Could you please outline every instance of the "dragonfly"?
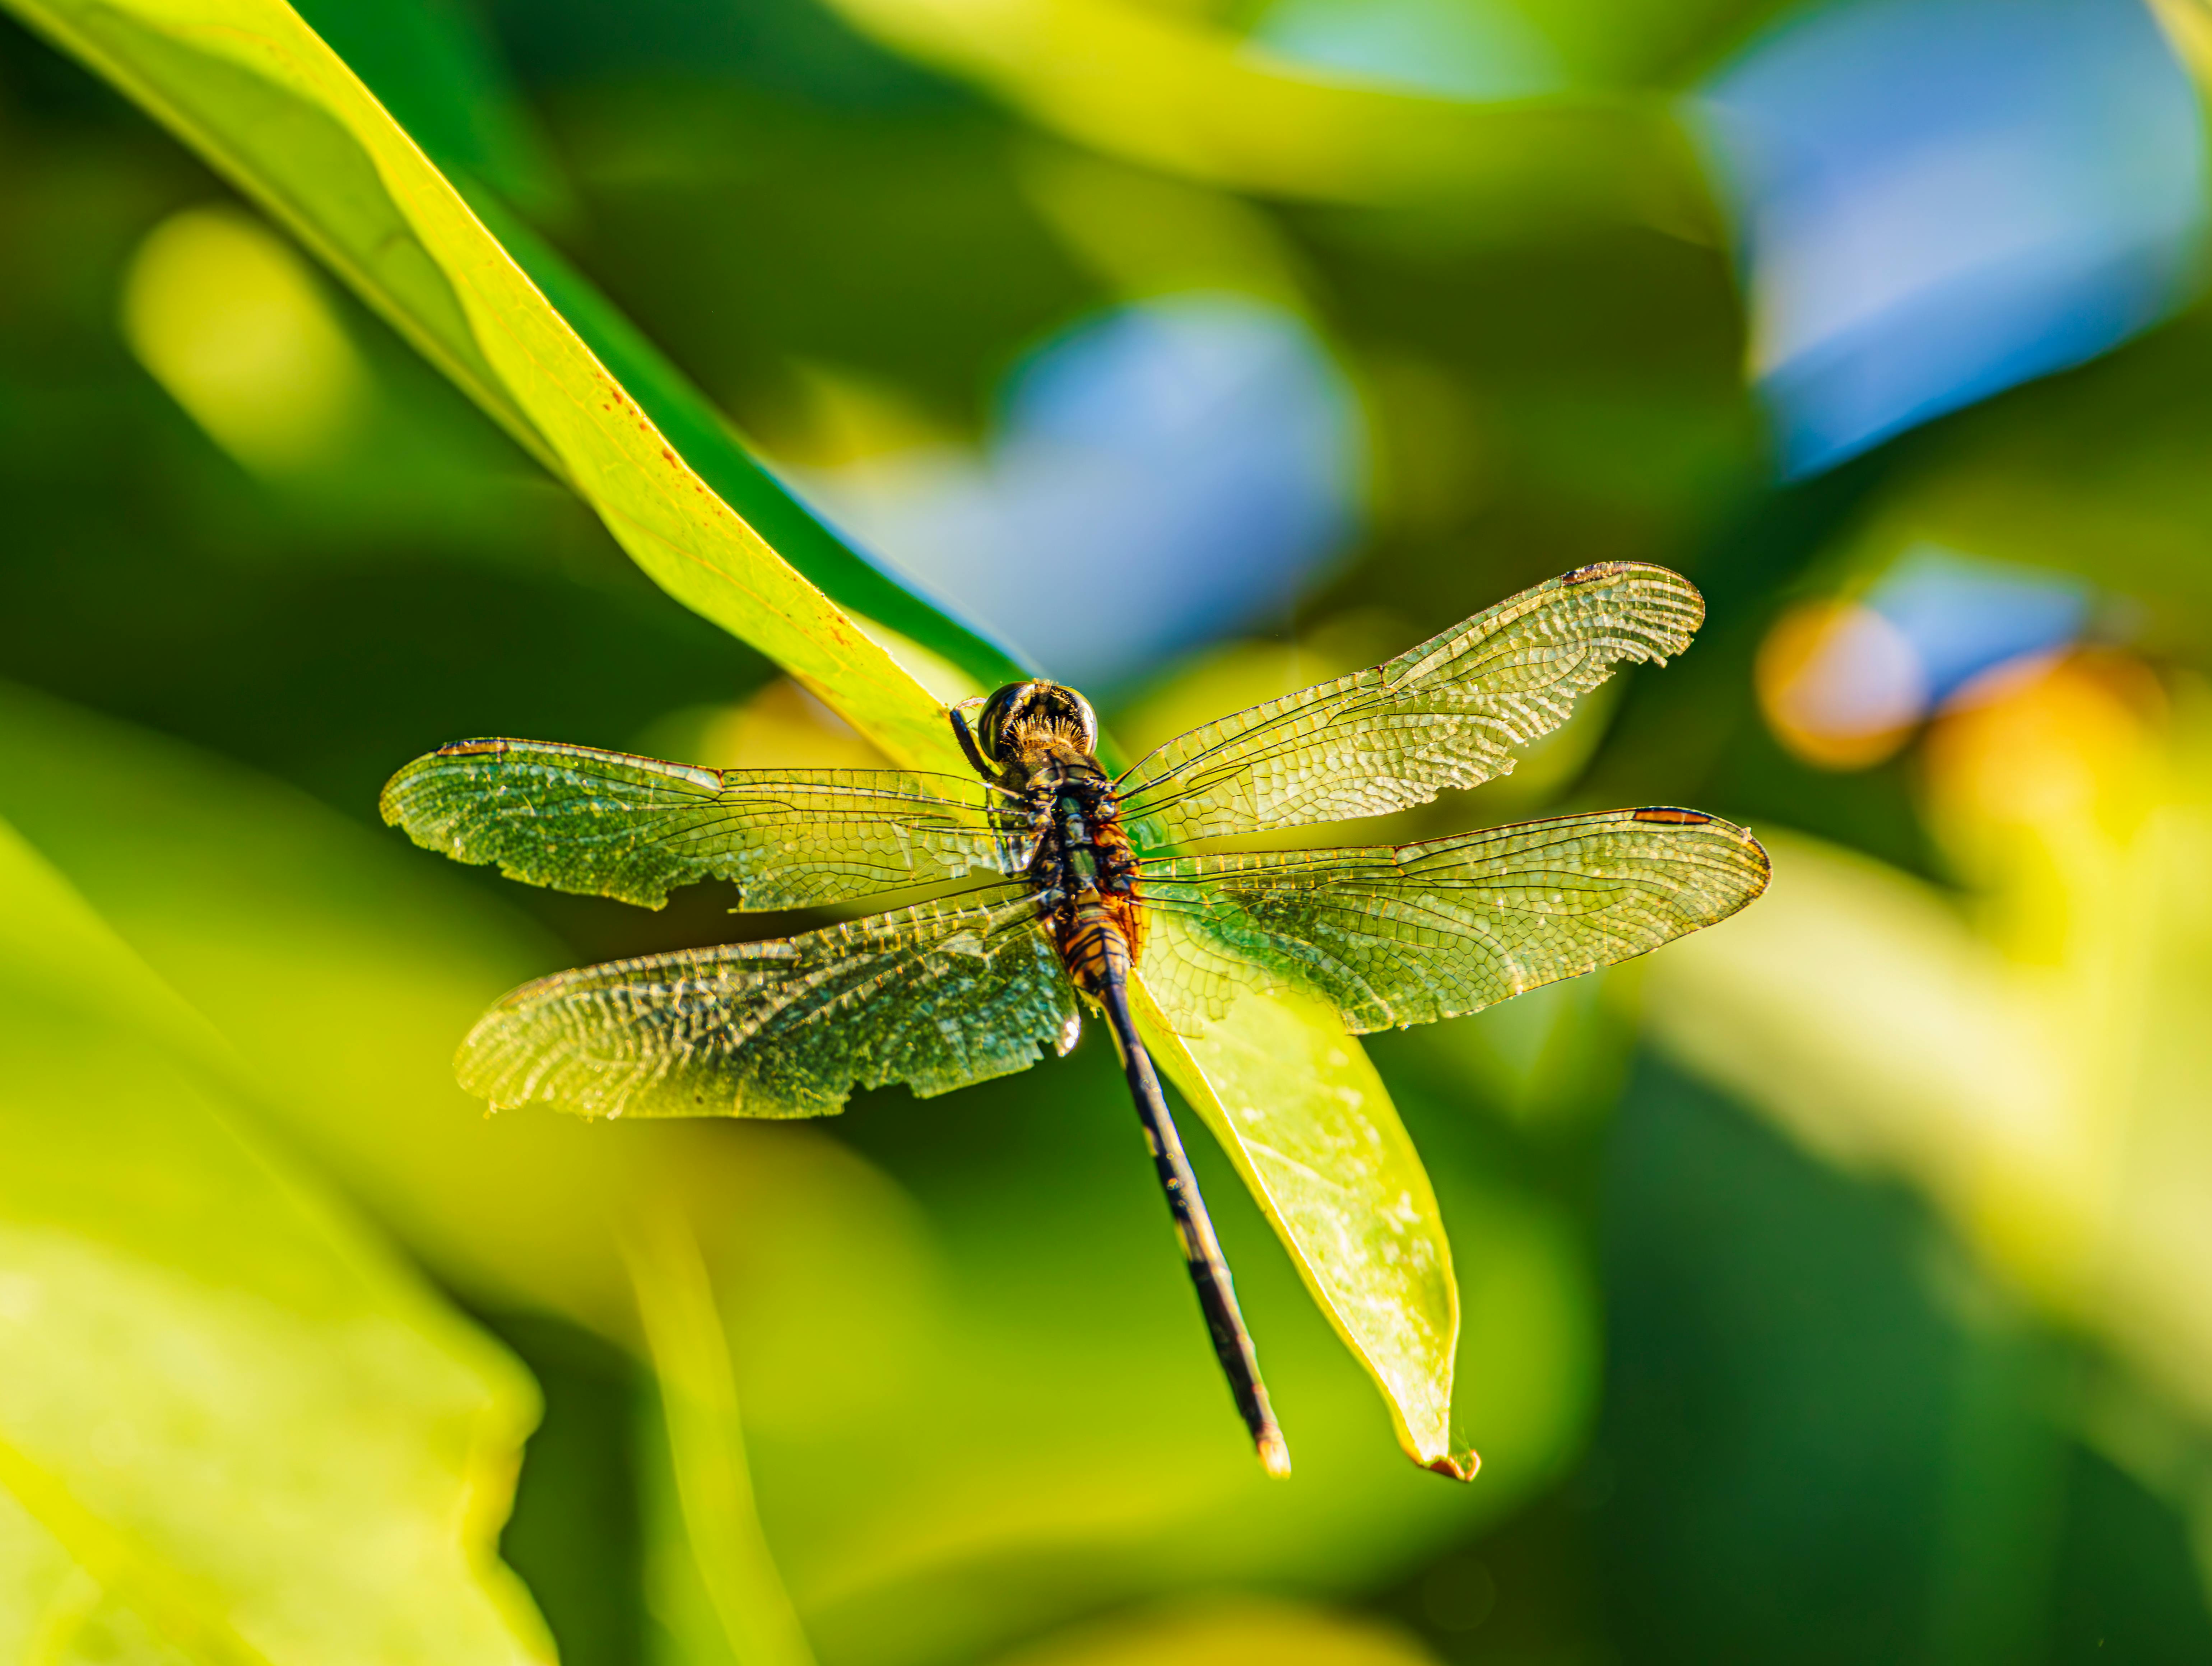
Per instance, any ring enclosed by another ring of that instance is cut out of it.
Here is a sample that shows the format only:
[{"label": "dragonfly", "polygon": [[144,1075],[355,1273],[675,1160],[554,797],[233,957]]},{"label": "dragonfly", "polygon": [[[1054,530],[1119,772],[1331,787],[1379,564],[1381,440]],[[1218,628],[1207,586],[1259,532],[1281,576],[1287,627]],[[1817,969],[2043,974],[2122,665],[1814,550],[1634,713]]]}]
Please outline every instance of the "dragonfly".
[{"label": "dragonfly", "polygon": [[1096,714],[1075,689],[1034,678],[946,708],[970,775],[900,770],[710,769],[564,744],[497,738],[458,741],[405,765],[384,789],[382,815],[420,845],[526,882],[658,909],[675,887],[715,879],[735,885],[740,910],[809,909],[931,886],[927,899],[792,936],[624,959],[543,977],[501,998],[465,1037],[456,1061],[461,1085],[497,1110],[541,1102],[590,1116],[815,1116],[838,1112],[854,1091],[900,1084],[925,1097],[1013,1073],[1076,1045],[1086,1010],[1100,1017],[1117,1050],[1218,1359],[1264,1468],[1286,1475],[1290,1461],[1221,1247],[1132,1008],[1135,984],[1178,1035],[1202,1036],[1250,992],[1318,997],[1356,1034],[1455,1017],[1645,952],[1743,909],[1768,883],[1767,854],[1747,830],[1697,811],[1658,806],[1569,815],[1407,844],[1207,853],[1221,839],[1399,812],[1499,775],[1620,665],[1665,662],[1687,648],[1705,608],[1689,581],[1654,564],[1607,562],[1553,577],[1374,667],[1236,712],[1170,740],[1116,775],[1100,764]]}]

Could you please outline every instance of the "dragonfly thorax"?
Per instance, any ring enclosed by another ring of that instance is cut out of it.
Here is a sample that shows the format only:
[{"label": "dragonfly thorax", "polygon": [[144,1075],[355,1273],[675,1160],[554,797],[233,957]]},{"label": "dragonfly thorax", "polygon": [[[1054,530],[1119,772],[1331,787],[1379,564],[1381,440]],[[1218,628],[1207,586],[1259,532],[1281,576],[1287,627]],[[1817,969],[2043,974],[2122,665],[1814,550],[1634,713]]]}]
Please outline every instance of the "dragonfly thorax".
[{"label": "dragonfly thorax", "polygon": [[1038,839],[1028,878],[1048,904],[1045,925],[1076,987],[1095,998],[1125,978],[1141,950],[1145,927],[1137,858],[1122,828],[1115,790],[1092,758],[1055,739],[1030,746],[1010,769],[1026,776],[1024,790]]}]

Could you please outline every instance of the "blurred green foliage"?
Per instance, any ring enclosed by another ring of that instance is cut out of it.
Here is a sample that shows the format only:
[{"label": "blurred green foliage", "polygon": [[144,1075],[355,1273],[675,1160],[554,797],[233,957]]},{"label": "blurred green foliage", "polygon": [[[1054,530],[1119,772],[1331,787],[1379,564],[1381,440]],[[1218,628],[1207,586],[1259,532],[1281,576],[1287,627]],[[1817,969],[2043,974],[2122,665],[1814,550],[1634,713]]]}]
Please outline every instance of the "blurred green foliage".
[{"label": "blurred green foliage", "polygon": [[[1300,1463],[1287,1489],[1253,1473],[1191,1320],[1109,1060],[1097,1051],[924,1107],[882,1094],[826,1129],[484,1121],[446,1074],[453,1042],[501,988],[552,967],[732,935],[711,890],[651,915],[429,863],[374,826],[375,789],[397,763],[459,735],[503,732],[626,747],[749,707],[773,667],[650,586],[576,498],[138,112],[12,23],[0,38],[0,817],[8,820],[0,1178],[0,1652],[60,1659],[269,1659],[534,1657],[538,1621],[485,1553],[536,1378],[546,1402],[501,1544],[568,1662],[1150,1662],[2198,1661],[2211,1654],[2203,1049],[2204,781],[2206,316],[2194,309],[2099,360],[1920,429],[1814,481],[1776,485],[1744,372],[1745,308],[1692,153],[1652,97],[1720,61],[1764,7],[1518,6],[1573,71],[1559,99],[1517,113],[1307,85],[1238,49],[1236,8],[1009,5],[972,30],[951,7],[551,0],[490,5],[303,6],[530,264],[721,491],[765,493],[722,418],[792,466],[988,434],[1006,374],[1047,332],[1128,297],[1226,288],[1299,315],[1354,377],[1371,455],[1365,532],[1271,633],[1134,675],[1115,690],[1131,741],[1376,656],[1581,561],[1656,558],[1692,574],[1713,605],[1702,644],[1474,800],[1455,825],[1631,800],[1672,800],[1784,829],[1776,893],[1738,923],[1634,970],[1373,1044],[1455,1238],[1463,1314],[1455,1411],[1486,1462],[1468,1491],[1418,1474],[1217,1152],[1197,1152]],[[1931,541],[2106,586],[2105,653],[1850,775],[1821,771],[1775,739],[1752,674],[1771,622]],[[229,237],[313,339],[259,393],[148,348],[209,243]],[[793,509],[770,539],[840,600],[890,623],[897,594]],[[639,1314],[638,1268],[690,1247],[713,1300]],[[1052,78],[1073,42],[1145,58],[1068,103]],[[743,1623],[781,1584],[805,1643]]]},{"label": "blurred green foliage", "polygon": [[14,831],[0,824],[0,866],[9,900],[3,1022],[9,1156],[0,1192],[4,1217],[5,1438],[0,1440],[0,1636],[16,1658],[258,1661],[274,1657],[373,1661],[432,1651],[451,1660],[543,1661],[551,1653],[517,1581],[492,1558],[495,1508],[536,1408],[525,1376],[251,1133],[254,1095],[227,1047]]}]

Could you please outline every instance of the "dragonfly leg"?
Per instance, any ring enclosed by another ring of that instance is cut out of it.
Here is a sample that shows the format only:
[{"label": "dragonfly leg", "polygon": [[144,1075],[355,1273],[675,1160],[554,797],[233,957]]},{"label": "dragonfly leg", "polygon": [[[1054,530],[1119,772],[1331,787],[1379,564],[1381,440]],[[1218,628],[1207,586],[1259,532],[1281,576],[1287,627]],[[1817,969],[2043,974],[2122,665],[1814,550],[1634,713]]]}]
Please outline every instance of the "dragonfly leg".
[{"label": "dragonfly leg", "polygon": [[1259,1370],[1255,1347],[1237,1306],[1231,1274],[1150,1057],[1138,1037],[1122,984],[1111,979],[1097,992],[1111,1027],[1186,1257],[1187,1262],[1221,1365],[1264,1468],[1272,1476],[1288,1476],[1291,1466],[1287,1445],[1273,1414]]}]

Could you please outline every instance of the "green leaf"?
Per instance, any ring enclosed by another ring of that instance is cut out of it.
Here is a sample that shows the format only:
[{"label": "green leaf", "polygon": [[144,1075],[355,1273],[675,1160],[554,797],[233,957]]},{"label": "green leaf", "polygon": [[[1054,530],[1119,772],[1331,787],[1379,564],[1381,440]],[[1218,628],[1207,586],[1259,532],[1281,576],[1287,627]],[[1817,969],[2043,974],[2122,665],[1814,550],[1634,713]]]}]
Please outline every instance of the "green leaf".
[{"label": "green leaf", "polygon": [[408,1657],[465,1663],[550,1661],[551,1649],[520,1586],[492,1549],[536,1397],[523,1373],[389,1260],[386,1253],[254,1142],[240,1109],[237,1067],[207,1031],[13,830],[0,823],[0,1657],[332,1665]]},{"label": "green leaf", "polygon": [[842,607],[899,634],[963,676],[975,691],[1028,673],[1030,667],[934,605],[922,600],[842,542],[757,462],[705,395],[586,280],[509,210],[560,200],[565,190],[535,152],[516,90],[503,82],[488,52],[459,18],[434,0],[314,0],[304,15],[464,195],[503,247],[702,479],[747,520],[782,558]]},{"label": "green leaf", "polygon": [[[139,101],[288,226],[532,453],[593,507],[634,559],[674,597],[778,660],[895,757],[919,767],[962,767],[937,700],[903,663],[766,541],[767,535],[886,617],[886,623],[981,684],[1004,677],[1012,662],[905,593],[815,525],[727,436],[717,416],[580,282],[507,226],[532,270],[501,243],[354,74],[281,0],[8,0],[15,10]],[[552,302],[596,319],[603,359]]]},{"label": "green leaf", "polygon": [[1194,1040],[1175,1034],[1146,991],[1137,1006],[1143,1037],[1163,1071],[1205,1120],[1294,1258],[1311,1295],[1384,1394],[1401,1447],[1418,1464],[1470,1480],[1480,1460],[1451,1440],[1450,1398],[1460,1316],[1450,1252],[1430,1181],[1384,1088],[1363,1049],[1320,1004],[1247,994],[1231,1017]]},{"label": "green leaf", "polygon": [[[687,1654],[700,1661],[726,1657],[743,1666],[813,1666],[814,1658],[758,1523],[731,1357],[709,1271],[683,1217],[656,1210],[629,1222],[623,1244],[659,1388],[667,1468],[682,1528],[681,1542],[658,1547],[664,1585],[678,1582],[706,1599],[692,1624]],[[667,1570],[664,1563],[680,1554],[689,1566]],[[684,1608],[681,1595],[676,1600],[663,1606]]]},{"label": "green leaf", "polygon": [[1490,222],[1564,217],[1624,220],[1709,232],[1712,218],[1690,146],[1663,100],[1630,94],[1583,92],[1483,104],[1356,82],[1278,59],[1234,33],[1177,12],[1108,0],[830,0],[851,24],[898,50],[984,87],[1044,128],[1139,165],[1261,194],[1360,204],[1452,203]]},{"label": "green leaf", "polygon": [[2172,41],[2176,51],[2203,82],[2212,85],[2212,6],[2204,0],[2149,0],[2149,9]]},{"label": "green leaf", "polygon": [[396,119],[452,179],[480,181],[527,212],[558,214],[568,206],[568,188],[519,91],[507,78],[481,16],[440,0],[303,0],[297,9],[307,21],[371,88]]},{"label": "green leaf", "polygon": [[[488,203],[504,245],[330,48],[278,0],[9,0],[6,2],[137,100],[289,226],[525,445],[589,502],[640,565],[674,597],[775,659],[902,764],[964,772],[937,696],[829,593],[854,599],[922,651],[903,653],[982,685],[1012,674],[1013,663],[843,549],[749,459],[715,414],[613,310]],[[1251,1074],[1254,1062],[1285,1054],[1286,1022],[1254,1006],[1178,1066],[1187,1084],[1222,1073],[1198,1102],[1224,1104],[1267,1106],[1269,1152],[1334,1156],[1370,1134],[1388,1155],[1367,1185],[1293,1189],[1233,1135],[1228,1144],[1312,1289],[1382,1386],[1410,1451],[1429,1463],[1444,1457],[1453,1323],[1449,1256],[1429,1188],[1377,1079],[1331,1025],[1307,1029],[1292,1055],[1340,1061],[1315,1074]],[[1401,1240],[1409,1259],[1389,1280],[1378,1277],[1378,1255]],[[1387,1224],[1360,1214],[1378,1203],[1396,1212]]]}]

